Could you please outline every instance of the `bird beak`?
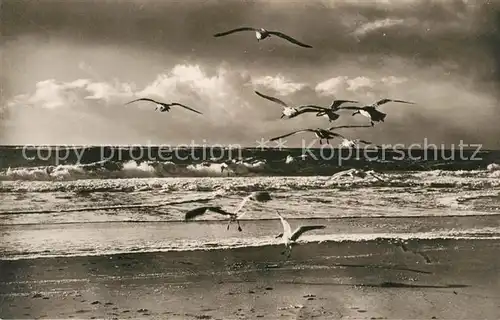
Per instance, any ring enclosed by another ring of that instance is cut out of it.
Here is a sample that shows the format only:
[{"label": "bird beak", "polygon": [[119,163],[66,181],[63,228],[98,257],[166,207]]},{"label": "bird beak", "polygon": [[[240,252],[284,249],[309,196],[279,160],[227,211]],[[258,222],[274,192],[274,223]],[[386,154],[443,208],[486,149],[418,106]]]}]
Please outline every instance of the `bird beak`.
[{"label": "bird beak", "polygon": [[283,235],[283,233],[281,233],[276,236],[274,237],[277,238],[281,238]]}]

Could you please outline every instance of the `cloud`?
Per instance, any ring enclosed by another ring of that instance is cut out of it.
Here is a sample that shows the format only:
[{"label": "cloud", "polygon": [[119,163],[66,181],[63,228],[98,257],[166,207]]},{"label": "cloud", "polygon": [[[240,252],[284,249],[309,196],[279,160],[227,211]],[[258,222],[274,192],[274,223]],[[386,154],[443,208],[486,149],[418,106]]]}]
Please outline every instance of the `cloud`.
[{"label": "cloud", "polygon": [[8,107],[23,106],[27,106],[44,108],[48,109],[69,108],[80,103],[85,99],[92,100],[103,100],[108,102],[112,99],[116,99],[122,97],[130,96],[132,92],[132,88],[129,84],[123,83],[119,83],[111,84],[103,82],[94,82],[89,79],[79,79],[69,82],[56,81],[55,79],[48,79],[36,83],[34,93],[30,94],[24,94],[16,96],[11,100],[7,102]]},{"label": "cloud", "polygon": [[[98,141],[104,143],[143,143],[147,140],[161,141],[167,127],[170,139],[179,143],[190,137],[194,139],[201,137],[213,139],[225,139],[231,142],[234,138],[250,136],[252,131],[259,130],[251,127],[255,124],[250,120],[265,116],[266,109],[253,108],[252,100],[257,100],[249,89],[252,85],[251,77],[244,71],[232,71],[221,65],[212,72],[197,65],[187,64],[180,64],[161,74],[144,86],[138,87],[135,83],[118,81],[108,82],[86,79],[79,79],[67,82],[51,79],[39,81],[32,93],[17,95],[7,102],[8,109],[13,111],[9,120],[9,132],[2,138],[11,141],[38,143],[69,141],[86,144]],[[204,115],[200,116],[175,106],[171,112],[159,115],[147,102],[140,102],[124,106],[127,101],[139,97],[149,97],[167,102],[180,102],[201,111]],[[83,134],[75,128],[82,126],[93,129]],[[232,135],[225,136],[222,132],[234,130]]]},{"label": "cloud", "polygon": [[387,28],[405,23],[403,19],[392,19],[388,18],[386,19],[376,20],[376,21],[365,23],[360,26],[353,31],[353,35],[359,38],[371,32],[384,28]]},{"label": "cloud", "polygon": [[391,88],[407,81],[408,78],[391,76],[383,77],[375,79],[365,76],[352,77],[344,76],[338,76],[322,81],[315,86],[315,90],[319,95],[326,96],[333,96],[352,93],[364,95],[371,97],[383,88]]},{"label": "cloud", "polygon": [[301,83],[293,82],[287,79],[283,75],[279,74],[276,76],[265,76],[257,78],[251,82],[255,85],[259,85],[275,91],[281,95],[284,96],[292,94],[306,87],[306,83]]},{"label": "cloud", "polygon": [[345,76],[338,76],[340,77],[336,77],[325,80],[319,83],[315,86],[315,91],[321,95],[334,95],[338,92],[339,92],[345,81],[349,78]]},{"label": "cloud", "polygon": [[[51,79],[38,82],[33,92],[17,96],[9,101],[8,127],[4,127],[3,143],[55,143],[96,144],[168,143],[173,144],[195,142],[199,144],[208,143],[238,143],[249,146],[262,137],[269,137],[298,129],[325,125],[324,120],[313,115],[304,115],[289,121],[280,120],[280,107],[270,102],[264,103],[262,99],[253,93],[252,86],[266,79],[282,79],[275,82],[269,81],[264,83],[290,83],[289,78],[281,74],[251,77],[248,72],[229,68],[223,64],[216,68],[206,68],[193,64],[180,64],[156,76],[150,81],[141,86],[131,82],[79,79],[65,82]],[[465,78],[450,78],[444,75],[441,68],[420,70],[415,69],[408,73],[419,76],[408,78],[398,75],[381,75],[367,71],[358,76],[344,75],[315,82],[303,83],[300,89],[291,93],[288,99],[296,105],[303,103],[327,104],[322,97],[358,100],[362,105],[383,97],[415,101],[417,105],[388,104],[381,108],[388,116],[385,123],[369,131],[369,136],[363,136],[365,131],[349,131],[349,137],[367,139],[376,143],[407,143],[411,141],[420,141],[425,136],[431,141],[455,142],[461,139],[469,143],[484,142],[495,146],[498,127],[490,125],[498,121],[497,102],[492,96],[475,88],[475,83]],[[201,116],[179,108],[163,114],[154,111],[149,103],[136,103],[124,106],[125,102],[138,97],[153,97],[167,102],[174,101],[181,102],[203,112]],[[362,117],[340,117],[338,124],[366,124],[366,119]],[[290,138],[290,146],[300,145],[300,141]]]},{"label": "cloud", "polygon": [[[55,39],[63,39],[72,43],[94,44],[116,46],[124,49],[137,48],[143,51],[154,51],[164,55],[175,55],[187,60],[193,57],[218,64],[221,60],[254,68],[289,68],[293,65],[310,68],[322,66],[342,55],[366,55],[385,54],[418,59],[427,64],[447,60],[466,62],[470,65],[476,55],[484,51],[489,42],[479,38],[495,32],[494,23],[498,2],[472,4],[466,1],[450,0],[387,0],[381,1],[339,0],[312,1],[306,6],[296,6],[287,1],[274,0],[252,1],[173,1],[73,1],[65,2],[50,0],[36,1],[6,0],[2,8],[8,18],[2,20],[2,30],[6,39],[16,39],[23,35],[38,35],[45,40],[48,35]],[[267,39],[258,44],[249,34],[236,35],[223,39],[213,39],[212,34],[238,26],[243,23],[277,29],[309,43],[315,48],[300,54],[287,43],[278,39]],[[353,32],[358,33],[362,41],[356,41]],[[385,35],[374,31],[384,27]],[[164,18],[168,11],[169,19]]]}]

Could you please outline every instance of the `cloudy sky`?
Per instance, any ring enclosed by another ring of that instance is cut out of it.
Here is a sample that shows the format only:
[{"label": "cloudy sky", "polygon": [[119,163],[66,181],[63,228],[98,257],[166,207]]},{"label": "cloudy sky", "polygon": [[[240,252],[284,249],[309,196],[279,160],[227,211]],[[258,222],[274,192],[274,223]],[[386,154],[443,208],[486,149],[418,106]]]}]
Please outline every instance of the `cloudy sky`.
[{"label": "cloudy sky", "polygon": [[[388,114],[386,122],[369,129],[343,129],[347,137],[366,139],[380,144],[423,143],[424,139],[437,144],[468,143],[483,143],[486,148],[500,148],[500,0],[375,0],[371,1],[353,0],[195,0],[173,1],[147,0],[67,0],[3,0],[0,18],[2,70],[0,77],[0,144],[128,144],[229,143],[255,146],[255,140],[283,134],[291,130],[329,126],[327,119],[308,115],[280,121],[281,107],[255,95],[254,90],[278,97],[292,105],[311,104],[328,105],[334,98],[354,100],[367,104],[384,97],[415,101],[417,105],[386,104],[380,109]],[[215,39],[212,34],[242,26],[252,26],[281,31],[315,47],[307,50],[277,38],[257,42],[253,33],[241,33]],[[202,116],[180,109],[161,114],[155,112],[150,104],[141,103],[124,106],[125,102],[138,97],[148,97],[185,103],[203,112]],[[368,124],[368,119],[344,110],[338,124]],[[297,136],[288,139],[289,146],[300,146],[300,140],[309,136]]]}]

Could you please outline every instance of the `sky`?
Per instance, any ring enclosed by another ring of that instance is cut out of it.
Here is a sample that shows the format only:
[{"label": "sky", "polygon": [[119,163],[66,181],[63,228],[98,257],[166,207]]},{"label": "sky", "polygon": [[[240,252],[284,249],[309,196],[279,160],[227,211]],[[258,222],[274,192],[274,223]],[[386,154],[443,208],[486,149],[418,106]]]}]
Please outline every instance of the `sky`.
[{"label": "sky", "polygon": [[[382,98],[412,100],[416,105],[386,104],[379,109],[388,114],[385,121],[372,128],[344,129],[339,132],[349,138],[368,140],[378,144],[433,144],[449,146],[457,143],[480,144],[489,149],[500,148],[500,1],[432,0],[312,0],[308,1],[276,0],[187,0],[181,1],[135,0],[122,1],[114,0],[3,0],[0,15],[2,71],[0,75],[0,144],[236,144],[252,147],[260,140],[307,128],[324,128],[334,125],[368,125],[370,120],[349,111],[341,111],[341,118],[331,125],[325,118],[309,114],[286,120],[280,119],[282,107],[255,95],[254,90],[279,98],[293,106],[308,104],[328,106],[333,99],[354,100],[365,106]],[[250,31],[214,39],[213,34],[242,26],[261,27],[282,32],[311,45],[312,49],[302,48],[275,37],[258,42]],[[143,97],[182,103],[201,111],[200,115],[175,107],[168,113],[154,112],[154,105],[143,102],[125,105],[129,100]],[[314,136],[305,134],[287,138],[287,146],[296,147]]]}]

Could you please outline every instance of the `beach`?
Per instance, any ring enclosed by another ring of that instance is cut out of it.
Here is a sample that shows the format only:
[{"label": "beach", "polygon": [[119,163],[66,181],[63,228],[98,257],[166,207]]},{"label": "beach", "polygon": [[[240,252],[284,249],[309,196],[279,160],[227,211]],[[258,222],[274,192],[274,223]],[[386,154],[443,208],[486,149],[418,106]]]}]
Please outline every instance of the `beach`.
[{"label": "beach", "polygon": [[[279,243],[259,246],[224,249],[126,253],[30,258],[0,261],[2,275],[0,298],[2,307],[0,318],[70,318],[81,319],[104,318],[219,319],[445,319],[497,319],[500,312],[500,238],[478,234],[452,238],[421,239],[412,232],[400,234],[404,240],[396,241],[398,236],[364,236],[367,240],[351,240],[308,242],[295,246],[289,261],[280,254],[284,248]],[[457,225],[476,224],[491,225],[493,220],[487,217],[441,218],[427,224],[423,219],[409,229],[434,229],[432,224],[439,223],[454,231]],[[271,221],[246,221],[242,224],[246,232],[263,229],[258,224],[271,224]],[[354,219],[349,223],[354,233],[357,225],[362,229],[375,222]],[[126,234],[111,224],[118,238],[126,239]],[[377,224],[396,225],[405,223],[388,219]],[[214,223],[213,228],[221,228],[219,237],[223,237],[224,223]],[[146,227],[135,224],[136,231],[150,233]],[[314,223],[333,225],[333,221],[320,221]],[[108,242],[116,243],[122,241],[108,238]],[[87,230],[97,227],[86,223]],[[31,232],[25,230],[24,235],[29,238]]]},{"label": "beach", "polygon": [[223,320],[256,319],[376,319],[399,320],[431,319],[500,320],[500,36],[500,1],[430,0],[381,1],[337,0],[168,1],[148,0],[111,1],[1,0],[2,66],[0,77],[0,319],[138,319]]}]

